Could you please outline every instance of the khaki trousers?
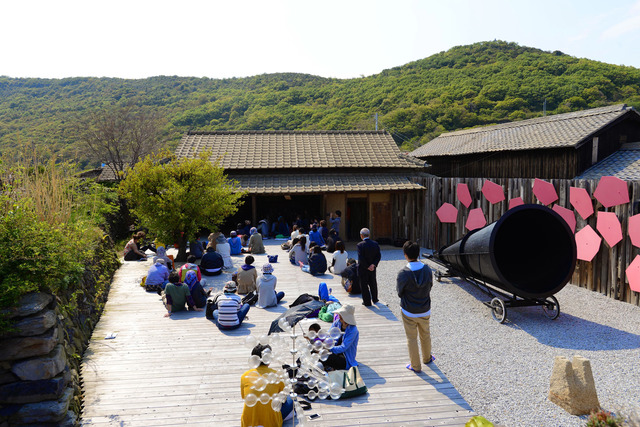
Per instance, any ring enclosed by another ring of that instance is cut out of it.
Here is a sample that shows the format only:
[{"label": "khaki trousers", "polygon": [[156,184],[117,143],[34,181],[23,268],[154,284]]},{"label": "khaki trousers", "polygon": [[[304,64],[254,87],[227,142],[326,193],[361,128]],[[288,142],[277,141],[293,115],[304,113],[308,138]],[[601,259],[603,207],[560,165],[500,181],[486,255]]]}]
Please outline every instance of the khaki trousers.
[{"label": "khaki trousers", "polygon": [[[419,318],[409,317],[402,313],[403,323],[406,335],[409,355],[412,368],[417,371],[421,370],[421,361],[425,364],[431,361],[431,344],[429,324],[430,316],[420,317]],[[420,352],[418,346],[418,334],[420,338],[420,345],[422,353],[422,360],[420,357]]]}]

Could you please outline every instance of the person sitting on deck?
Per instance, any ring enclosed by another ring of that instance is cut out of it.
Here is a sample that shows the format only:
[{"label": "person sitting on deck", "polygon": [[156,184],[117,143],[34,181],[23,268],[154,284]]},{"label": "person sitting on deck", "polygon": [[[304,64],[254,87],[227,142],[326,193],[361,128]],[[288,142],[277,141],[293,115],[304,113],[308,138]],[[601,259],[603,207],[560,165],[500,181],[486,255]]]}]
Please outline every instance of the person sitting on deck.
[{"label": "person sitting on deck", "polygon": [[309,233],[309,235],[310,243],[315,242],[318,246],[322,247],[325,246],[325,242],[321,234],[318,230],[316,226],[314,225]]},{"label": "person sitting on deck", "polygon": [[262,265],[262,276],[258,278],[257,283],[258,298],[257,307],[261,308],[265,308],[277,305],[284,296],[285,292],[276,292],[275,287],[276,289],[277,278],[273,274],[273,267],[269,262]]},{"label": "person sitting on deck", "polygon": [[227,240],[230,246],[230,255],[237,255],[241,254],[242,248],[242,242],[240,236],[239,238],[236,231],[231,231],[230,236],[231,237]]},{"label": "person sitting on deck", "polygon": [[237,290],[236,284],[232,281],[228,281],[225,285],[222,293],[217,294],[213,300],[213,309],[212,316],[219,328],[228,330],[237,328],[241,325],[247,314],[250,308],[249,304],[242,304],[242,299],[236,294]]},{"label": "person sitting on deck", "polygon": [[337,231],[335,229],[331,229],[330,231],[329,229],[329,236],[326,240],[326,252],[331,253],[335,252],[337,243],[342,241],[338,235]]},{"label": "person sitting on deck", "polygon": [[299,265],[300,263],[307,264],[308,262],[306,246],[307,241],[306,236],[298,237],[298,242],[291,248],[290,253],[293,252],[294,256],[295,265]]},{"label": "person sitting on deck", "polygon": [[249,255],[245,259],[245,264],[241,266],[238,270],[237,280],[238,284],[238,293],[243,295],[253,291],[257,290],[256,284],[257,276],[257,272],[254,266],[252,265],[255,260],[253,256]]},{"label": "person sitting on deck", "polygon": [[[342,284],[346,290],[349,286],[351,289],[350,294],[357,294],[361,293],[358,271],[358,265],[356,260],[350,257],[347,261],[347,266],[344,271],[340,274],[342,277]],[[348,280],[350,283],[346,284]]]},{"label": "person sitting on deck", "polygon": [[327,226],[326,220],[320,220],[318,230],[325,242],[326,242],[329,236],[329,230]]},{"label": "person sitting on deck", "polygon": [[307,265],[299,263],[303,271],[309,273],[314,276],[321,275],[325,273],[327,269],[327,263],[325,255],[324,255],[320,246],[314,246],[312,255],[309,259],[309,264]]},{"label": "person sitting on deck", "polygon": [[173,261],[171,258],[167,256],[166,249],[164,246],[157,246],[156,256],[154,256],[153,260],[154,264],[158,259],[164,259],[166,267],[170,270],[174,270]]},{"label": "person sitting on deck", "polygon": [[189,241],[189,254],[195,257],[195,259],[201,259],[203,255],[203,244],[199,241],[197,236],[193,236],[195,237]]},{"label": "person sitting on deck", "polygon": [[298,264],[295,261],[295,252],[293,249],[294,246],[298,244],[299,240],[297,237],[292,240],[292,247],[289,251],[289,259],[291,263],[291,264],[296,265]]},{"label": "person sitting on deck", "polygon": [[161,292],[166,286],[169,281],[169,271],[163,258],[158,258],[155,262],[149,269],[145,283],[145,290],[150,291],[157,292]]},{"label": "person sitting on deck", "polygon": [[[259,400],[252,405],[245,403],[242,411],[241,422],[242,427],[260,426],[269,427],[273,426],[278,427],[283,425],[283,422],[293,416],[293,401],[291,397],[287,397],[286,401],[282,404],[280,410],[274,410],[271,402],[264,404]],[[270,396],[274,396],[283,391],[285,383],[281,380],[277,382],[267,384],[266,388],[262,389],[257,389],[255,383],[258,378],[264,378],[277,372],[270,368],[267,363],[261,361],[260,365],[257,368],[251,369],[242,374],[241,379],[241,395],[242,399],[246,399],[248,395],[259,396],[264,393]],[[257,344],[251,351],[251,355],[262,358],[265,351],[270,352],[272,348],[268,345]]]},{"label": "person sitting on deck", "polygon": [[350,304],[345,304],[333,313],[339,317],[332,323],[332,327],[337,327],[344,332],[343,336],[339,338],[335,345],[330,351],[331,353],[326,361],[322,362],[326,370],[347,370],[354,366],[358,366],[358,362],[356,361],[357,347],[359,339],[359,332],[356,325],[355,314],[355,307]]},{"label": "person sitting on deck", "polygon": [[256,227],[252,227],[250,230],[250,237],[247,245],[247,249],[242,249],[242,253],[264,254],[265,250],[263,242],[262,235],[258,232]]},{"label": "person sitting on deck", "polygon": [[203,256],[199,266],[202,275],[209,276],[217,276],[221,274],[224,266],[224,261],[222,255],[215,251],[213,246],[207,246],[206,252]]},{"label": "person sitting on deck", "polygon": [[191,296],[194,302],[195,307],[200,308],[204,308],[206,305],[206,301],[211,291],[205,292],[194,270],[187,271],[184,283],[188,288]]},{"label": "person sitting on deck", "polygon": [[140,249],[139,244],[145,233],[142,232],[138,232],[132,236],[132,238],[125,246],[123,254],[125,261],[131,261],[146,260],[146,254]]},{"label": "person sitting on deck", "polygon": [[347,267],[348,254],[345,250],[344,242],[339,241],[336,245],[336,251],[333,253],[331,266],[329,267],[329,271],[331,271],[335,274],[340,275]]},{"label": "person sitting on deck", "polygon": [[180,281],[184,282],[186,275],[187,271],[191,270],[195,271],[197,275],[198,281],[202,280],[201,272],[199,266],[195,264],[196,260],[195,256],[189,255],[187,258],[187,263],[181,266],[179,270],[178,270]]},{"label": "person sitting on deck", "polygon": [[179,274],[176,272],[171,272],[169,278],[169,282],[166,286],[163,295],[163,301],[167,309],[167,313],[163,316],[168,317],[174,312],[185,310],[185,303],[189,308],[189,310],[202,311],[204,309],[196,307],[192,297],[189,292],[188,286],[179,282]]},{"label": "person sitting on deck", "polygon": [[223,269],[229,269],[233,268],[233,262],[231,258],[231,248],[227,240],[224,235],[225,234],[220,233],[220,235],[216,239],[216,252],[220,254],[223,259]]}]

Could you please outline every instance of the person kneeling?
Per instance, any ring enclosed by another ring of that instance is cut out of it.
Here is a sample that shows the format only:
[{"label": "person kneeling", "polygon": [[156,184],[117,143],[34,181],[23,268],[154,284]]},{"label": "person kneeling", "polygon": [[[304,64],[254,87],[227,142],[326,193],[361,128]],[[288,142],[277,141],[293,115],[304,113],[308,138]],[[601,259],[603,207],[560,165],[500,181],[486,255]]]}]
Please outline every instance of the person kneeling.
[{"label": "person kneeling", "polygon": [[212,316],[220,329],[225,329],[229,330],[238,328],[242,323],[246,316],[250,308],[250,304],[242,304],[242,299],[236,294],[237,288],[236,283],[232,281],[228,281],[225,285],[223,293],[215,295],[213,302],[214,308]]}]

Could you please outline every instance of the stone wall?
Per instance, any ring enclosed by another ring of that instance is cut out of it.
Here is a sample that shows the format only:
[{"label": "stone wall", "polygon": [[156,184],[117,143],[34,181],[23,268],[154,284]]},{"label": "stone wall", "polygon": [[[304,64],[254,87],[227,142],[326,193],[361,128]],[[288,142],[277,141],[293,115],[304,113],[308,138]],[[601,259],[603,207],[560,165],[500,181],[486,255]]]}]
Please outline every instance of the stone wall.
[{"label": "stone wall", "polygon": [[24,295],[16,307],[2,311],[3,317],[11,319],[13,326],[12,330],[0,336],[0,427],[19,426],[74,426],[81,408],[81,392],[78,371],[81,356],[86,347],[92,331],[102,311],[113,275],[119,264],[110,239],[105,239],[97,245],[94,258],[86,267],[84,275],[77,286],[57,296],[41,292]]}]

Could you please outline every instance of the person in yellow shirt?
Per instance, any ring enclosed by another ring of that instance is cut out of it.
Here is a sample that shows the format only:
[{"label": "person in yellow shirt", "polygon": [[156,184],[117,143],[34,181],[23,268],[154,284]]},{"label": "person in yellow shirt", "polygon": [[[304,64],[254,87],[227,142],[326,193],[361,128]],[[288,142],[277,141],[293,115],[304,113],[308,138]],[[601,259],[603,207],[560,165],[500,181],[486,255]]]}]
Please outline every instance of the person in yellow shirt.
[{"label": "person in yellow shirt", "polygon": [[[271,401],[265,404],[261,403],[259,399],[253,406],[249,406],[245,402],[241,418],[241,423],[242,427],[253,427],[257,426],[270,427],[279,427],[283,425],[283,420],[293,413],[293,402],[290,396],[283,404],[280,411],[276,411],[272,408]],[[272,384],[266,384],[265,388],[261,390],[255,389],[260,387],[256,382],[261,376],[265,377],[271,373],[277,372],[267,366],[269,365],[262,362],[257,368],[246,371],[241,377],[241,395],[244,401],[247,395],[253,394],[258,398],[263,392],[273,397],[284,389],[284,382],[279,382]],[[262,358],[264,350],[271,350],[271,346],[258,344],[253,349],[251,354]]]}]

